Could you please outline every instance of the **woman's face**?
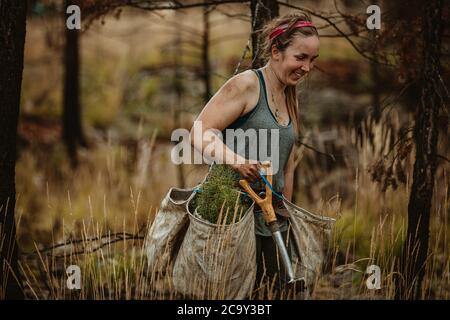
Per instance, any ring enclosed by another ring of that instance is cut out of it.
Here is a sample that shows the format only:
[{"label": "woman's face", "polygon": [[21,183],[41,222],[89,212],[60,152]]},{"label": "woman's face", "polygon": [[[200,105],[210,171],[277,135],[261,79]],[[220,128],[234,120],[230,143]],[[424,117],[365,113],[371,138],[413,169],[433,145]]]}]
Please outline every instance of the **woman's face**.
[{"label": "woman's face", "polygon": [[293,39],[290,45],[286,48],[284,52],[281,52],[275,49],[273,57],[277,62],[277,73],[281,81],[282,81],[289,86],[295,86],[299,81],[303,77],[310,71],[311,71],[314,66],[315,61],[318,56],[318,53],[320,44],[317,36],[311,36],[305,37],[297,34]]}]

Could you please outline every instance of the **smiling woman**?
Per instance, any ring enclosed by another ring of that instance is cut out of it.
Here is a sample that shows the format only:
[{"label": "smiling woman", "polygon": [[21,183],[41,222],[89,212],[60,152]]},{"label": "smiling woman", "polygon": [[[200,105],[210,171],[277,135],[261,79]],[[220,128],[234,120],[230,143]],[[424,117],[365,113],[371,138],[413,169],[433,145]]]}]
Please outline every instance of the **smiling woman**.
[{"label": "smiling woman", "polygon": [[[273,204],[284,241],[291,243],[288,239],[289,218],[283,200],[291,200],[292,196],[294,169],[294,148],[299,129],[298,105],[296,85],[312,70],[319,51],[319,40],[317,31],[308,15],[296,12],[271,21],[264,29],[261,35],[262,51],[266,64],[262,68],[243,72],[228,80],[206,105],[197,120],[202,126],[202,131],[249,130],[257,130],[258,132],[271,133],[275,130],[277,134],[277,142],[265,156],[259,150],[265,148],[268,143],[272,141],[270,134],[265,134],[263,139],[258,138],[256,142],[245,139],[245,143],[237,144],[225,135],[224,141],[215,138],[216,146],[212,149],[223,151],[219,154],[213,154],[216,161],[227,164],[240,174],[241,178],[249,180],[253,189],[258,193],[264,190],[264,184],[258,172],[262,169],[259,163],[277,157],[279,169],[273,177],[273,192],[284,195],[282,199],[275,199]],[[284,296],[281,292],[285,291],[286,277],[284,270],[277,261],[277,251],[271,236],[271,231],[264,221],[259,207],[255,207],[255,225],[257,256],[257,288],[266,283],[271,288],[275,283],[275,291]],[[192,129],[191,140],[195,148],[202,152],[210,144],[210,140],[196,138]],[[258,155],[256,159],[250,156]]]},{"label": "smiling woman", "polygon": [[266,25],[261,35],[263,44],[262,53],[267,63],[262,69],[268,69],[272,71],[266,78],[275,78],[272,86],[274,93],[278,92],[281,93],[281,99],[286,99],[285,103],[288,112],[294,123],[296,134],[298,134],[298,108],[296,86],[300,80],[313,69],[315,60],[317,59],[320,44],[317,30],[312,23],[308,15],[301,13],[293,13],[273,20]]}]

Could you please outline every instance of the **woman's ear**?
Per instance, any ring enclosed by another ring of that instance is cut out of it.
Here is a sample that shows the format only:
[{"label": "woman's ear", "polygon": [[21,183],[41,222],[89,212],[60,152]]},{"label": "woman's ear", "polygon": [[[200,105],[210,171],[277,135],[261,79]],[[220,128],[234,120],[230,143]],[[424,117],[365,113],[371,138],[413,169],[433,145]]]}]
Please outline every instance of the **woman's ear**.
[{"label": "woman's ear", "polygon": [[275,44],[273,44],[271,48],[272,59],[275,61],[278,61],[279,60],[281,55],[281,51],[279,50]]}]

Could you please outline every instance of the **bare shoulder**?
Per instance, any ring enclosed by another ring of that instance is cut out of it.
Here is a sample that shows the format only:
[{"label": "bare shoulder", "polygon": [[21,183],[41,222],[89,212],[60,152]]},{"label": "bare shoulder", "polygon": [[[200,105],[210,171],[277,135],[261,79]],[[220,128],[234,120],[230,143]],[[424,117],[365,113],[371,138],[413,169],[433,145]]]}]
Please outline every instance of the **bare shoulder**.
[{"label": "bare shoulder", "polygon": [[252,109],[258,101],[259,95],[259,80],[257,76],[254,71],[250,70],[246,70],[230,78],[224,85],[222,89],[231,95],[238,94],[245,102],[245,108],[242,113],[245,113]]},{"label": "bare shoulder", "polygon": [[245,114],[254,108],[257,103],[259,96],[259,81],[257,76],[251,69],[234,76],[227,81],[208,102],[196,120],[203,121],[204,126],[221,130],[225,128],[239,117]]},{"label": "bare shoulder", "polygon": [[237,86],[240,91],[245,91],[257,89],[259,85],[259,81],[254,71],[250,70],[246,70],[232,77],[232,78],[228,81],[233,83],[233,85]]}]

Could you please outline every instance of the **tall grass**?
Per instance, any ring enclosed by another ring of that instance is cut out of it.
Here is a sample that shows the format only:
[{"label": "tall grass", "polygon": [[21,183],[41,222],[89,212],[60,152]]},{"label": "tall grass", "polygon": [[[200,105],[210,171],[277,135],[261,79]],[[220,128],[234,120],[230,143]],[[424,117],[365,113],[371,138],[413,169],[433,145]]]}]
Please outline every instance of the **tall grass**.
[{"label": "tall grass", "polygon": [[[170,160],[170,144],[157,142],[153,129],[157,127],[166,134],[172,129],[166,112],[168,92],[159,92],[159,99],[153,100],[158,87],[149,81],[137,81],[143,88],[128,93],[133,99],[125,99],[128,89],[136,87],[130,77],[147,65],[161,63],[164,52],[158,58],[154,47],[163,46],[165,38],[147,42],[148,32],[131,37],[130,20],[147,26],[149,18],[132,16],[113,24],[110,18],[106,27],[92,28],[84,37],[83,99],[86,107],[86,124],[104,129],[112,125],[113,131],[88,131],[93,144],[91,150],[81,150],[79,168],[73,172],[68,164],[63,146],[53,142],[58,140],[57,132],[48,145],[31,145],[21,151],[16,170],[17,195],[18,239],[23,252],[20,265],[28,299],[169,299],[179,297],[174,290],[170,272],[160,273],[147,268],[143,238],[152,222],[161,200],[171,186],[178,185],[177,170]],[[312,299],[393,299],[395,265],[402,249],[406,231],[407,205],[412,177],[407,173],[407,184],[382,192],[382,187],[371,181],[367,170],[380,153],[388,153],[387,130],[382,124],[373,127],[374,147],[366,143],[369,133],[365,132],[363,143],[357,146],[355,131],[341,125],[332,126],[326,134],[311,125],[310,137],[317,149],[332,152],[337,149],[343,155],[339,165],[330,168],[325,158],[305,149],[300,151],[297,203],[313,212],[338,218],[323,275],[317,279]],[[423,286],[423,299],[450,299],[449,214],[449,184],[448,167],[441,166],[437,173],[431,215],[430,248]],[[54,72],[49,72],[47,63],[32,66],[34,58],[53,62],[56,53],[34,44],[44,43],[44,35],[38,21],[32,21],[27,32],[35,41],[28,41],[24,79],[24,113],[59,116],[60,92],[58,76],[61,66],[51,63]],[[234,41],[221,43],[212,50],[217,61],[233,60],[232,67],[219,63],[217,73],[226,74],[235,67],[233,57],[243,49],[247,40],[246,33]],[[66,269],[71,263],[81,266],[83,286],[80,291],[66,289]],[[381,290],[369,290],[366,285],[366,267],[372,263],[381,267],[382,281]],[[342,43],[324,39],[320,55],[335,58],[349,55]],[[193,186],[202,181],[208,168],[185,165],[183,169],[187,186]],[[273,297],[273,284],[260,284],[252,298]],[[218,35],[227,31],[248,28],[248,24],[238,20],[233,28],[227,23],[216,29]],[[140,117],[140,132],[136,134],[135,123],[123,121],[122,114]],[[393,111],[385,115],[394,123],[393,130],[398,131],[401,125],[400,116]],[[40,253],[43,248],[80,238],[80,243],[70,244]],[[405,160],[405,172],[412,173],[413,154]],[[448,140],[439,143],[443,154],[448,151]],[[116,242],[119,233],[124,238],[134,239]],[[161,108],[156,112],[148,109],[148,105]],[[224,79],[216,76],[216,88]],[[44,98],[43,108],[37,103]],[[192,23],[200,23],[200,19],[192,19]],[[188,106],[194,101],[182,101]],[[105,55],[110,61],[104,65]]]},{"label": "tall grass", "polygon": [[[115,145],[110,142],[100,146],[82,155],[82,166],[75,172],[71,172],[64,162],[60,162],[58,149],[44,155],[29,150],[22,153],[17,169],[18,199],[17,210],[19,214],[18,233],[20,244],[25,252],[37,252],[28,255],[24,254],[20,264],[28,299],[168,299],[181,297],[174,290],[170,272],[162,275],[147,268],[143,239],[153,220],[160,201],[170,185],[176,185],[175,167],[167,163],[168,147],[146,144],[150,151],[133,154],[128,147]],[[354,201],[345,201],[339,195],[325,201],[307,203],[303,198],[301,205],[321,214],[338,218],[324,273],[318,280],[311,299],[393,299],[395,265],[403,245],[406,229],[406,214],[408,195],[407,186],[382,193],[379,187],[370,181],[367,171],[361,170],[353,177]],[[448,185],[442,185],[441,175],[448,174],[445,170],[436,176],[436,188],[431,217],[430,250],[423,287],[423,299],[450,299],[450,287],[448,239],[449,229],[448,214],[449,210]],[[83,284],[81,290],[67,290],[65,269],[73,263],[81,267]],[[369,290],[366,285],[367,275],[364,270],[371,264],[380,266],[382,273],[381,290]],[[197,171],[187,171],[188,184],[192,186],[201,181],[207,169]],[[78,244],[68,244],[39,254],[39,249],[70,239],[82,239]],[[143,169],[139,156],[146,156],[150,164],[145,171],[149,178],[137,179]],[[270,285],[264,284],[266,289],[256,288],[253,298],[257,299],[267,295],[263,290],[271,291]],[[118,242],[117,231],[124,239],[132,235],[138,238]],[[100,236],[110,234],[105,239]]]}]

